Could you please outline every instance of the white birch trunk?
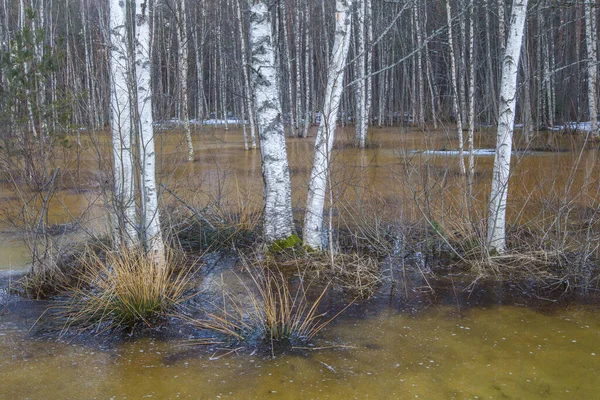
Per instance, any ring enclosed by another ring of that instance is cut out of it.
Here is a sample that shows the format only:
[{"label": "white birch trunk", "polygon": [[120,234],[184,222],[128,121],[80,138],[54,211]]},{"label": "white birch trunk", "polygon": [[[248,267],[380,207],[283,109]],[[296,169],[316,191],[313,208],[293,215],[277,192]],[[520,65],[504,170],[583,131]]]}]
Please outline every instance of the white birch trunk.
[{"label": "white birch trunk", "polygon": [[351,15],[350,10],[353,0],[336,0],[336,14],[335,35],[330,62],[324,102],[323,116],[316,136],[314,160],[309,183],[309,188],[303,232],[304,243],[314,249],[322,249],[322,237],[323,215],[326,191],[329,173],[329,167],[341,97],[343,88],[344,70],[350,42],[351,30]]},{"label": "white birch trunk", "polygon": [[134,192],[133,159],[132,155],[130,94],[128,82],[128,73],[130,66],[126,21],[126,6],[122,0],[110,0],[110,36],[111,46],[110,50],[111,84],[111,125],[113,152],[115,208],[116,220],[114,236],[116,246],[123,245],[130,247],[138,243],[135,221],[136,215]]},{"label": "white birch trunk", "polygon": [[420,128],[424,130],[425,124],[425,119],[424,106],[425,102],[422,57],[423,36],[421,29],[421,22],[420,3],[415,1],[413,8],[414,27],[416,32],[417,44],[418,49],[415,55],[417,63],[416,62],[416,67],[418,98],[417,100],[418,104],[418,123]]},{"label": "white birch trunk", "polygon": [[152,108],[151,57],[151,41],[149,22],[148,0],[136,0],[135,21],[136,25],[135,36],[135,58],[137,109],[137,117],[139,140],[141,199],[143,212],[142,217],[142,232],[143,244],[147,254],[151,256],[157,263],[164,264],[164,245],[161,232],[156,179],[156,158],[154,138]]},{"label": "white birch trunk", "polygon": [[204,45],[204,37],[199,37],[202,30],[201,23],[205,21],[204,12],[205,12],[203,7],[200,14],[196,16],[197,20],[197,24],[193,31],[194,47],[196,70],[197,103],[196,104],[196,119],[201,120],[204,118],[204,107],[205,103],[204,90],[204,61],[203,57]]},{"label": "white birch trunk", "polygon": [[184,130],[188,151],[188,162],[194,162],[194,151],[191,133],[191,128],[189,118],[189,107],[188,105],[189,97],[187,80],[188,76],[188,42],[187,27],[186,4],[186,0],[180,0],[179,4],[177,8],[177,15],[178,25],[177,29],[178,51],[178,63],[180,95],[179,97],[181,110],[181,116],[184,126]]},{"label": "white birch trunk", "polygon": [[[225,88],[227,84],[227,77],[225,65],[225,55],[223,51],[222,33],[224,20],[223,13],[223,7],[218,7],[218,18],[219,24],[216,30],[216,60],[218,60],[218,82],[217,86],[218,90],[218,94],[214,94],[220,98],[216,101],[220,102],[222,119],[224,123],[224,129],[229,131],[228,118],[228,108],[227,97]],[[215,66],[217,63],[215,60]]]},{"label": "white birch trunk", "polygon": [[291,43],[288,32],[289,26],[287,12],[286,2],[285,0],[281,2],[281,8],[283,32],[283,49],[286,62],[289,105],[289,116],[290,136],[294,136],[295,118],[295,110],[293,98],[294,94],[292,76],[291,49]]},{"label": "white birch trunk", "polygon": [[588,98],[588,108],[591,125],[592,134],[595,138],[600,136],[597,117],[598,114],[596,90],[597,78],[597,65],[598,61],[597,54],[597,34],[596,30],[594,8],[596,5],[596,0],[585,0],[585,12],[586,34],[586,43],[588,60],[587,61],[587,76]]},{"label": "white birch trunk", "polygon": [[365,30],[365,0],[357,0],[356,7],[356,30],[357,34],[356,43],[357,43],[356,52],[358,56],[356,63],[357,81],[356,86],[355,107],[356,111],[355,120],[355,146],[364,148],[366,143],[366,133],[367,127],[365,111],[366,107],[365,72],[366,63],[365,44],[366,39]]},{"label": "white birch trunk", "polygon": [[[522,111],[523,133],[526,144],[530,144],[533,130],[533,125],[530,88],[531,84],[531,72],[528,51],[526,41],[522,53],[522,59],[521,63],[523,72],[523,102]],[[524,35],[528,35],[526,31]]]},{"label": "white birch trunk", "polygon": [[302,114],[302,104],[301,73],[301,45],[300,22],[300,2],[296,0],[295,6],[294,17],[295,55],[295,77],[296,87],[295,104],[294,104],[296,112],[295,128],[295,132],[294,136],[299,136],[300,119]]},{"label": "white birch trunk", "polygon": [[303,138],[308,137],[308,133],[311,122],[310,113],[311,78],[310,72],[310,68],[312,57],[312,43],[311,36],[309,32],[309,20],[310,16],[309,12],[308,1],[305,8],[305,22],[304,37],[305,57],[304,61],[305,87],[304,118],[303,129],[299,136]]},{"label": "white birch trunk", "polygon": [[469,28],[469,57],[468,61],[469,73],[468,77],[469,81],[469,86],[468,103],[469,107],[468,112],[468,136],[467,140],[468,144],[468,179],[470,200],[472,197],[472,187],[475,173],[474,156],[474,140],[475,118],[475,83],[476,79],[475,72],[475,39],[474,35],[475,31],[475,13],[474,0],[469,0],[470,13]]},{"label": "white birch trunk", "polygon": [[294,232],[291,198],[291,188],[284,130],[282,119],[279,89],[272,34],[270,13],[264,2],[258,1],[250,8],[250,43],[252,59],[252,77],[257,119],[259,129],[260,145],[264,186],[264,232],[266,241],[271,242],[290,237]]},{"label": "white birch trunk", "polygon": [[372,79],[371,72],[372,74],[373,36],[372,7],[371,0],[365,0],[365,20],[367,40],[366,43],[366,71],[365,94],[366,97],[364,123],[365,123],[364,131],[365,141],[368,133],[368,127],[370,124],[370,113],[372,102]]},{"label": "white birch trunk", "polygon": [[497,120],[496,113],[498,109],[497,105],[496,90],[495,92],[494,66],[492,58],[492,48],[490,31],[491,27],[489,15],[490,13],[488,0],[483,0],[482,8],[483,8],[485,15],[485,30],[486,44],[487,78],[487,94],[490,100],[490,106],[486,108],[491,109],[488,113],[488,123],[491,123],[492,118]]},{"label": "white birch trunk", "polygon": [[500,89],[500,104],[496,151],[492,179],[492,185],[489,209],[487,243],[489,252],[503,253],[506,249],[506,210],[509,178],[516,103],[518,69],[524,32],[527,9],[527,0],[514,0],[511,15],[507,44],[503,58],[502,71],[502,79]]},{"label": "white birch trunk", "polygon": [[452,97],[453,111],[456,119],[458,139],[459,161],[460,173],[464,176],[466,173],[466,169],[464,161],[464,144],[463,135],[462,118],[459,103],[459,99],[457,77],[457,71],[456,62],[453,39],[452,22],[452,18],[450,0],[446,0],[446,9],[448,29],[448,36],[451,64],[451,76],[452,90],[453,94]]},{"label": "white birch trunk", "polygon": [[[381,129],[385,123],[384,118],[385,116],[384,111],[386,103],[387,84],[388,82],[388,70],[383,71],[385,72],[379,74],[377,79],[378,83],[378,103],[377,126]],[[379,61],[380,68],[387,63],[387,49],[382,42],[378,45]]]}]

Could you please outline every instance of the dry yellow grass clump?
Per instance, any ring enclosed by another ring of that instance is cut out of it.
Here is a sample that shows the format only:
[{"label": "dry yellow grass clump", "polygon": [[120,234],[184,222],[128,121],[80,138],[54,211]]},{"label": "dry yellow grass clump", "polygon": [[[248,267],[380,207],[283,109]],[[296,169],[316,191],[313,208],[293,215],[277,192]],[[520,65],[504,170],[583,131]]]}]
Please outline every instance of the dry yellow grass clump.
[{"label": "dry yellow grass clump", "polygon": [[164,262],[158,262],[140,250],[117,253],[108,252],[103,260],[95,254],[83,260],[87,271],[82,285],[71,289],[70,300],[64,305],[64,314],[66,318],[66,326],[76,326],[85,329],[103,330],[121,327],[130,327],[137,323],[142,323],[149,326],[158,318],[173,310],[185,299],[189,269],[177,269],[172,253],[168,252]]}]

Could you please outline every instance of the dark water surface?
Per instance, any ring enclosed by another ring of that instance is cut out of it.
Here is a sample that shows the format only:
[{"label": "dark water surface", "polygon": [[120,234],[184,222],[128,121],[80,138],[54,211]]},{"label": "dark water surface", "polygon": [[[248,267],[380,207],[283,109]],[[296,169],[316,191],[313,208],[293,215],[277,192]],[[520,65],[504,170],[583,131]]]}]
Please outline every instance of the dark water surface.
[{"label": "dark water surface", "polygon": [[449,305],[433,305],[413,314],[392,306],[358,307],[323,331],[314,345],[322,349],[275,357],[243,351],[229,354],[213,345],[210,349],[185,340],[134,339],[103,343],[100,339],[78,339],[72,342],[41,337],[27,330],[40,312],[31,303],[6,305],[0,312],[0,368],[2,379],[0,399],[125,399],[140,398],[259,399],[272,398],[295,399],[347,399],[351,398],[398,399],[420,398],[425,399],[594,399],[600,389],[600,314],[597,306],[572,306],[535,309],[517,305],[490,305],[459,309]]}]

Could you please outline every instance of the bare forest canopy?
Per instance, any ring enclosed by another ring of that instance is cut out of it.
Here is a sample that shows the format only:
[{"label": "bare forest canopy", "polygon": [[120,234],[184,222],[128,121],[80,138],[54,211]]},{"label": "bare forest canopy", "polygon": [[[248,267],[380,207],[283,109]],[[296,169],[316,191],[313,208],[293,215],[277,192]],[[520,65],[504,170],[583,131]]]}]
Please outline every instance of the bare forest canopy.
[{"label": "bare forest canopy", "polygon": [[[469,70],[473,64],[475,123],[494,125],[497,121],[502,57],[508,32],[512,0],[449,0],[449,6],[440,0],[371,0],[372,4],[361,25],[354,23],[344,81],[346,86],[356,86],[366,74],[370,105],[368,120],[374,125],[388,125],[409,122],[421,125],[456,120],[452,99],[455,85],[461,121],[467,121],[469,110]],[[27,107],[9,107],[7,103],[20,101],[18,92],[31,90],[24,83],[15,87],[15,80],[36,77],[37,107],[51,113],[64,124],[99,128],[108,125],[110,112],[108,1],[84,0],[0,0],[0,39],[3,58],[0,119],[8,122],[15,112],[27,119]],[[238,118],[249,114],[243,65],[249,65],[249,3],[244,0],[149,0],[152,45],[151,50],[154,120],[183,119],[183,113],[196,120]],[[568,1],[538,0],[529,3],[519,77],[517,119],[536,128],[548,127],[564,121],[589,121],[587,63],[585,2],[581,0]],[[333,44],[335,16],[335,0],[274,0],[268,2],[273,18],[274,39],[284,122],[297,127],[307,120],[316,121],[323,103],[331,48]],[[344,90],[340,117],[354,119],[356,98],[351,90]],[[37,57],[36,70],[21,71],[10,64],[22,65],[28,57]],[[455,57],[456,85],[452,83],[451,56]],[[592,3],[595,26],[600,7]]]}]

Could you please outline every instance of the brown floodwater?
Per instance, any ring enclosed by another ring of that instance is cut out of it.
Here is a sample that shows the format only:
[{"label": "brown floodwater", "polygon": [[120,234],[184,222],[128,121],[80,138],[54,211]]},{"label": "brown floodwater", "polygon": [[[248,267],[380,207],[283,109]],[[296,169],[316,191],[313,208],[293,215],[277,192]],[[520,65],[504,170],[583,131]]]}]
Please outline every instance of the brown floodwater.
[{"label": "brown floodwater", "polygon": [[[426,132],[404,127],[371,130],[367,148],[360,150],[352,146],[353,128],[339,129],[332,161],[333,210],[338,226],[350,225],[366,221],[416,223],[422,219],[422,213],[443,226],[455,227],[466,224],[466,216],[476,223],[484,221],[489,195],[493,156],[475,156],[475,177],[469,201],[465,197],[467,184],[459,172],[459,159],[456,155],[426,152],[433,150],[455,150],[457,145],[453,128],[449,126],[444,129]],[[188,163],[182,133],[176,130],[157,130],[158,177],[161,183],[185,201],[200,209],[207,205],[216,205],[225,210],[248,213],[259,210],[262,206],[262,181],[259,151],[243,151],[241,128],[228,130],[205,128],[194,133],[195,163]],[[536,141],[528,148],[517,135],[515,142],[520,151],[515,154],[509,193],[508,217],[510,221],[535,225],[537,230],[555,224],[558,208],[580,211],[591,210],[598,206],[600,191],[597,150],[591,146],[583,147],[581,136],[561,135],[555,137],[556,151],[536,151]],[[67,241],[106,231],[107,209],[100,187],[104,186],[110,173],[110,138],[102,132],[83,135],[83,147],[72,146],[58,149],[53,167],[60,167],[58,190],[50,200],[48,223],[56,225],[79,223],[78,234],[69,236]],[[22,256],[24,247],[17,244],[19,235],[36,217],[41,200],[29,201],[32,195],[22,186],[17,193],[7,181],[0,183],[0,269],[25,267],[27,258]],[[290,163],[295,216],[302,220],[312,160],[314,138],[304,139],[288,139],[287,146]],[[475,147],[479,149],[493,148],[495,136],[492,132],[483,130],[476,135]],[[169,193],[162,191],[162,199],[165,204],[179,203]],[[538,143],[545,144],[547,139],[540,134]],[[23,204],[28,204],[27,212],[23,212]]]},{"label": "brown floodwater", "polygon": [[[386,300],[371,306],[357,305],[323,331],[314,343],[320,350],[306,350],[273,358],[261,353],[235,352],[194,346],[186,340],[144,338],[120,340],[87,339],[63,340],[31,330],[46,304],[24,300],[8,293],[11,279],[7,271],[0,271],[0,399],[186,398],[217,399],[338,399],[361,398],[386,399],[592,399],[600,392],[600,311],[596,305],[576,305],[529,308],[517,300],[465,304],[467,295],[450,302],[428,303],[415,313]],[[356,150],[351,145],[353,129],[341,130],[333,158],[333,205],[340,219],[360,218],[412,222],[422,218],[414,197],[434,219],[450,224],[467,213],[481,219],[489,192],[492,156],[476,156],[476,176],[468,211],[463,203],[465,182],[459,174],[458,157],[445,154],[423,154],[425,150],[455,150],[454,131],[450,128],[426,133],[411,128],[373,129],[367,150]],[[232,211],[260,209],[262,188],[259,152],[243,150],[240,129],[199,131],[195,136],[196,162],[185,162],[185,146],[180,132],[164,130],[158,133],[159,176],[162,183],[186,201],[196,205],[217,204]],[[560,204],[597,207],[598,171],[596,149],[583,149],[578,137],[563,135],[556,139],[558,152],[529,151],[516,154],[509,197],[511,220],[544,224]],[[60,190],[50,204],[49,223],[59,225],[81,221],[81,227],[62,241],[68,243],[105,230],[106,210],[99,188],[104,178],[98,163],[99,156],[106,166],[108,137],[102,134],[84,139],[84,148],[78,157],[76,148],[62,149]],[[17,193],[5,181],[0,188],[0,270],[24,270],[29,258],[20,224],[21,199],[26,198],[27,190]],[[313,140],[288,139],[295,212],[301,219],[312,158]],[[495,137],[488,132],[478,133],[476,148],[492,148]],[[177,202],[168,194],[163,192],[164,203]]]},{"label": "brown floodwater", "polygon": [[600,388],[600,314],[597,307],[574,306],[543,312],[516,305],[473,307],[459,313],[453,306],[437,306],[413,315],[385,307],[357,318],[349,317],[341,319],[323,331],[314,345],[323,349],[275,357],[204,349],[185,341],[149,339],[128,340],[106,345],[100,344],[37,339],[27,332],[23,321],[13,322],[8,311],[0,311],[0,370],[2,374],[1,399],[139,399],[143,398],[242,399],[338,399],[361,398],[388,399],[595,399]]}]

